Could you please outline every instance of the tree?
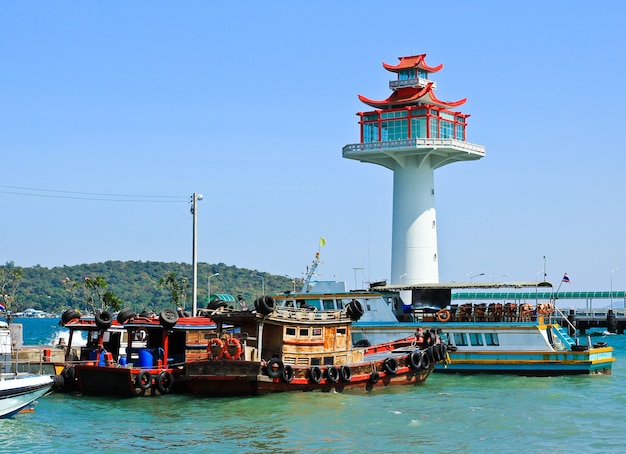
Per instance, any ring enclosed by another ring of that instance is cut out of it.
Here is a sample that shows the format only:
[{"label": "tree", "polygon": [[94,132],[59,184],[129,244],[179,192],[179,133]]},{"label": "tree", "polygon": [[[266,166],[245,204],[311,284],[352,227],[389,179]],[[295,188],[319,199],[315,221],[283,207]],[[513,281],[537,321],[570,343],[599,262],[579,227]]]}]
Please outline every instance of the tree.
[{"label": "tree", "polygon": [[16,311],[20,308],[17,306],[16,295],[20,282],[23,276],[23,272],[22,268],[16,267],[13,262],[7,262],[4,266],[0,267],[0,303],[9,316],[6,318],[10,323],[10,316],[12,311]]},{"label": "tree", "polygon": [[[77,299],[89,305],[94,313],[105,310],[110,309],[115,311],[121,309],[124,305],[122,300],[111,291],[107,290],[108,284],[102,276],[98,276],[95,278],[85,277],[81,283],[72,281],[68,276],[61,281],[63,285],[73,298]],[[77,294],[82,292],[82,296]]]},{"label": "tree", "polygon": [[175,272],[170,272],[167,276],[160,279],[159,284],[160,287],[169,289],[171,297],[171,301],[176,308],[180,307],[184,308],[185,298],[185,294],[188,289],[188,282],[186,278],[178,278]]}]

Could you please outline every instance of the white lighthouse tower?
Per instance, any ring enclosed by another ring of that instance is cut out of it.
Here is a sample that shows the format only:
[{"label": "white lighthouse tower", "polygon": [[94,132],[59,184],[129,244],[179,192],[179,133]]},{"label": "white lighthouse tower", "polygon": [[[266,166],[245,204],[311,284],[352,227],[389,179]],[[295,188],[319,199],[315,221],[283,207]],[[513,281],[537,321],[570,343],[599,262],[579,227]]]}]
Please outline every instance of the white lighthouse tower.
[{"label": "white lighthouse tower", "polygon": [[392,255],[391,284],[402,285],[439,283],[434,177],[434,169],[458,161],[477,160],[485,155],[485,147],[466,142],[467,114],[452,110],[465,103],[466,99],[453,102],[440,101],[435,95],[436,83],[428,79],[430,75],[441,70],[443,65],[432,67],[425,63],[425,54],[415,56],[400,57],[398,64],[394,66],[383,63],[383,67],[389,71],[397,74],[397,80],[390,81],[389,87],[393,92],[387,99],[379,101],[372,100],[359,95],[359,100],[377,110],[356,113],[360,118],[360,143],[346,145],[343,149],[343,157],[384,166],[394,172],[393,191]]}]

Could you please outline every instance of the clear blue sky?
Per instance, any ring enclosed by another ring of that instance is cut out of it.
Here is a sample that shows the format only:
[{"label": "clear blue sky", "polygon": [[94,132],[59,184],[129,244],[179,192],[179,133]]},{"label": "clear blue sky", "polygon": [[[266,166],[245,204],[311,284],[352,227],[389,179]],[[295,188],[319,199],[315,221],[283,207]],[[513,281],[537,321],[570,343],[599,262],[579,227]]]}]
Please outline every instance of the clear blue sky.
[{"label": "clear blue sky", "polygon": [[426,53],[429,65],[445,64],[435,76],[438,97],[449,102],[468,97],[461,111],[469,114],[468,141],[486,146],[486,157],[476,162],[454,164],[435,171],[441,281],[462,281],[481,273],[475,280],[535,280],[546,269],[548,279],[557,285],[565,271],[571,276],[570,290],[608,290],[612,274],[614,290],[626,288],[625,141],[626,1],[429,2],[319,1],[314,2],[138,1],[131,2],[5,1],[0,3],[0,150],[2,156],[0,262],[49,267],[115,260],[192,262],[192,222],[189,201],[193,192],[205,195],[198,207],[198,260],[299,277],[313,258],[321,237],[325,237],[319,279],[341,279],[351,284],[390,278],[392,173],[385,168],[342,158],[342,146],[360,140],[356,112],[369,109],[356,96],[385,99],[392,74],[382,69],[382,61],[394,64],[399,56]]}]

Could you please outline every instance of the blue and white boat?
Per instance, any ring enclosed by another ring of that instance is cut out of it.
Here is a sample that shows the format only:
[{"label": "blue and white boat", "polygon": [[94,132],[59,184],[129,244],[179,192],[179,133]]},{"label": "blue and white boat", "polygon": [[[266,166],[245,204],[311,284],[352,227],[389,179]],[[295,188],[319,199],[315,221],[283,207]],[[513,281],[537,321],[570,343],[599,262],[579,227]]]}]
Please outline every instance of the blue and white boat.
[{"label": "blue and white boat", "polygon": [[[614,360],[613,349],[604,342],[591,343],[591,337],[579,338],[574,328],[552,302],[542,303],[512,296],[505,302],[491,303],[476,301],[463,304],[453,304],[453,293],[469,288],[467,284],[439,284],[404,286],[388,286],[383,283],[373,284],[370,289],[347,291],[343,282],[321,282],[311,285],[311,277],[320,261],[317,255],[300,292],[275,296],[277,305],[296,306],[311,306],[319,310],[340,309],[355,299],[364,307],[364,315],[353,325],[352,338],[354,344],[365,345],[388,342],[413,335],[417,332],[434,332],[444,337],[448,346],[449,364],[437,364],[435,372],[460,373],[464,374],[489,373],[541,376],[588,374],[610,374]],[[491,289],[512,288],[516,290],[525,288],[552,287],[549,283],[528,282],[511,284],[499,283],[473,284],[472,288]]]},{"label": "blue and white boat", "polygon": [[38,399],[51,392],[54,384],[54,380],[51,376],[45,375],[23,374],[3,374],[0,378],[0,418],[7,418],[32,405]]}]

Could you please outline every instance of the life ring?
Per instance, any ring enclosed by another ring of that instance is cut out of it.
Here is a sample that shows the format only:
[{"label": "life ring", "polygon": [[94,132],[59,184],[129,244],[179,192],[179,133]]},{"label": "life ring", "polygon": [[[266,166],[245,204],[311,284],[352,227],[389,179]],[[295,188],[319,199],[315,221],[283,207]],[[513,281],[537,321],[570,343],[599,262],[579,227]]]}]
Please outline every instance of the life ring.
[{"label": "life ring", "polygon": [[398,371],[398,363],[396,359],[392,357],[386,358],[383,364],[384,371],[392,375],[395,375]]},{"label": "life ring", "polygon": [[414,350],[414,351],[410,353],[408,358],[409,360],[410,367],[415,370],[419,370],[421,367],[422,363],[422,359],[421,354],[419,350]]},{"label": "life ring", "polygon": [[446,322],[450,320],[451,315],[449,310],[445,309],[442,309],[437,312],[437,320],[440,322]]},{"label": "life ring", "polygon": [[150,389],[150,388],[152,384],[152,376],[150,372],[145,370],[144,370],[137,375],[135,381],[135,385],[139,388],[144,391]]},{"label": "life ring", "polygon": [[337,383],[339,379],[339,371],[336,366],[332,365],[328,366],[328,367],[326,371],[326,375],[329,382],[333,383]]},{"label": "life ring", "polygon": [[281,376],[283,371],[284,366],[281,360],[277,358],[271,358],[267,363],[266,367],[267,375],[271,378],[277,378]]},{"label": "life ring", "polygon": [[207,347],[207,351],[209,359],[221,359],[224,353],[224,343],[218,338],[214,338],[210,340],[210,341]]},{"label": "life ring", "polygon": [[312,366],[309,370],[309,377],[310,381],[316,384],[320,382],[323,374],[321,368],[317,366]]},{"label": "life ring", "polygon": [[370,375],[369,379],[371,383],[375,384],[376,383],[379,381],[380,375],[377,371],[373,371]]},{"label": "life ring", "polygon": [[160,373],[157,377],[156,383],[158,391],[162,394],[167,394],[171,392],[174,381],[174,377],[169,371],[165,370]]},{"label": "life ring", "polygon": [[421,357],[421,368],[422,370],[426,370],[430,368],[431,362],[430,358],[426,352],[422,351],[420,355]]},{"label": "life ring", "polygon": [[339,375],[341,380],[346,382],[350,382],[351,380],[352,375],[350,367],[346,365],[342,365],[339,369]]},{"label": "life ring", "polygon": [[294,373],[293,368],[289,365],[285,365],[282,370],[281,377],[286,383],[291,383],[294,377]]},{"label": "life ring", "polygon": [[135,340],[138,341],[146,341],[148,338],[148,334],[146,330],[144,329],[140,329],[135,332]]},{"label": "life ring", "polygon": [[240,342],[237,338],[229,337],[223,344],[223,358],[230,360],[239,360],[242,352],[242,348]]}]

